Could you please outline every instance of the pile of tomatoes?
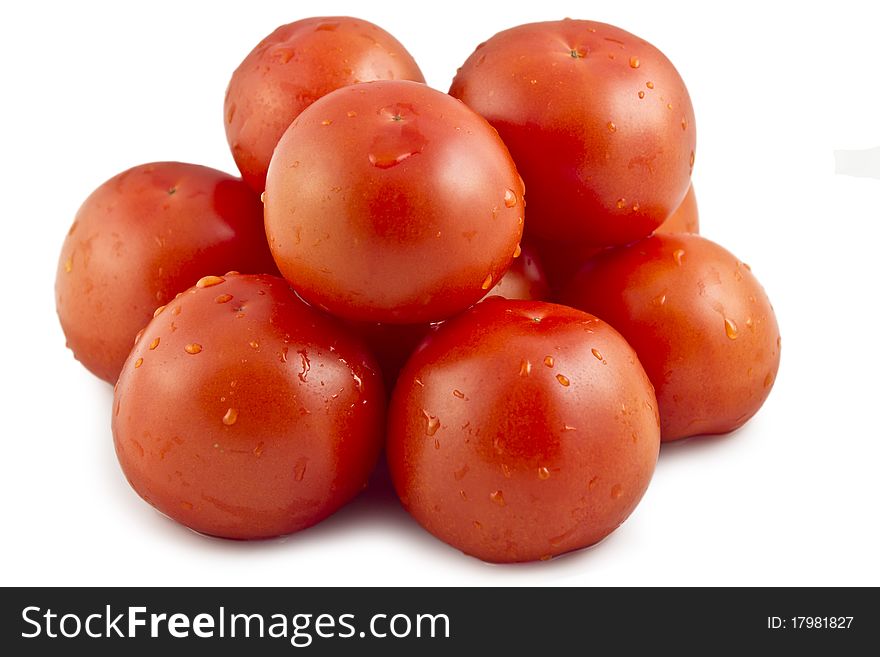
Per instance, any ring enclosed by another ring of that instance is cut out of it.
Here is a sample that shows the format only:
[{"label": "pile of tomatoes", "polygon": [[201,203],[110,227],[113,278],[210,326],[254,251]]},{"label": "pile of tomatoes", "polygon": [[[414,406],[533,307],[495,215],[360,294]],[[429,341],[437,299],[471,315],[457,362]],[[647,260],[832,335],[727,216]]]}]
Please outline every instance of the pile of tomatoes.
[{"label": "pile of tomatoes", "polygon": [[691,179],[696,145],[694,113],[686,87],[668,58],[646,41],[611,25],[572,19],[516,26],[481,43],[458,71],[448,94],[427,87],[415,61],[396,38],[362,19],[310,18],[280,27],[258,44],[232,75],[224,106],[226,133],[241,178],[193,164],[163,162],[136,166],[105,182],[84,201],[63,245],[55,297],[61,324],[77,360],[116,387],[111,424],[119,462],[134,490],[159,511],[201,533],[236,539],[258,539],[292,533],[321,521],[362,491],[384,449],[394,487],[407,511],[432,534],[471,555],[494,562],[542,560],[598,542],[628,517],[649,485],[662,441],[733,431],[758,411],[775,381],[780,351],[778,327],[767,296],[747,265],[700,235]]}]

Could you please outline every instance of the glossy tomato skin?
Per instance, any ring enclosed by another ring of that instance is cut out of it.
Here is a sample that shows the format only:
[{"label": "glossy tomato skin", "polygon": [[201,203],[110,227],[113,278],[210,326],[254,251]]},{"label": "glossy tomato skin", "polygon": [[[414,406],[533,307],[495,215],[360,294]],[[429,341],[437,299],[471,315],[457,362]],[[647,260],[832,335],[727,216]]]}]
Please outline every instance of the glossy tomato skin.
[{"label": "glossy tomato skin", "polygon": [[111,383],[115,382],[137,334],[150,320],[155,309],[208,273],[236,270],[248,273],[278,273],[267,245],[261,219],[262,209],[259,200],[241,180],[211,168],[178,162],[159,162],[134,167],[108,180],[94,191],[81,206],[63,244],[58,265],[55,290],[58,315],[69,346],[78,360],[94,374]]},{"label": "glossy tomato skin", "polygon": [[376,358],[382,372],[387,392],[390,394],[401,370],[411,355],[431,331],[435,330],[438,324],[425,323],[415,324],[393,324],[369,322],[346,322],[352,331],[362,338]]},{"label": "glossy tomato skin", "polygon": [[632,349],[608,324],[578,310],[547,303],[504,300],[495,296],[446,323],[425,341],[404,368],[393,394],[389,415],[387,455],[393,483],[405,508],[432,534],[466,553],[491,562],[528,561],[547,558],[596,543],[616,528],[634,510],[652,476],[659,450],[659,428],[654,391]]},{"label": "glossy tomato skin", "polygon": [[528,233],[546,239],[588,242],[595,246],[621,245],[651,234],[686,196],[696,146],[693,108],[686,87],[672,63],[650,43],[620,29],[601,22],[566,20],[522,25],[499,33],[477,48],[457,73],[449,92],[480,113],[497,129],[513,155],[528,190]]},{"label": "glossy tomato skin", "polygon": [[270,276],[229,275],[204,279],[170,303],[150,322],[125,364],[116,388],[112,426],[116,450],[122,470],[137,493],[164,514],[201,533],[233,539],[258,539],[291,533],[319,522],[355,496],[364,486],[381,450],[385,397],[377,366],[363,344],[339,324],[301,302],[282,279]]},{"label": "glossy tomato skin", "polygon": [[224,108],[226,134],[232,153],[245,181],[259,193],[264,189],[267,168],[276,144],[294,118],[317,99],[340,87],[373,80],[398,79],[425,82],[420,69],[403,45],[389,33],[368,21],[350,17],[313,17],[280,26],[257,45],[234,72],[226,93]]},{"label": "glossy tomato skin", "polygon": [[769,394],[776,377],[780,355],[779,328],[768,297],[748,266],[718,245],[694,234],[656,235],[636,243],[610,251],[589,261],[568,287],[562,298],[566,303],[597,315],[615,327],[632,344],[654,385],[659,403],[663,441],[670,441],[695,435],[727,433],[739,427],[756,413]]},{"label": "glossy tomato skin", "polygon": [[483,297],[503,275],[517,250],[523,227],[523,185],[506,148],[490,125],[459,101],[419,83],[395,81],[367,83],[344,88],[324,96],[299,115],[279,142],[269,169],[265,199],[265,229],[279,269],[307,301],[350,320],[391,323],[418,323],[442,320],[465,309]]}]

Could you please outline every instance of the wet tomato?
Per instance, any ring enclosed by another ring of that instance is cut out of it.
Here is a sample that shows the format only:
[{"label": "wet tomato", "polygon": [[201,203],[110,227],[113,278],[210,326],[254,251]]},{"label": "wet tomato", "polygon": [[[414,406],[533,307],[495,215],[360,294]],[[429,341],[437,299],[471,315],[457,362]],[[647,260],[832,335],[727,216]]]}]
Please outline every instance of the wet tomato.
[{"label": "wet tomato", "polygon": [[567,307],[541,302],[512,301],[494,296],[444,324],[414,353],[398,379],[389,411],[387,454],[392,480],[405,508],[432,534],[468,554],[493,562],[538,560],[587,546],[601,540],[629,516],[645,491],[654,469],[661,443],[654,391],[631,346],[609,325],[588,314]]},{"label": "wet tomato", "polygon": [[306,300],[346,319],[390,323],[418,323],[442,320],[469,307],[486,294],[503,275],[517,250],[523,226],[523,185],[506,148],[491,125],[454,98],[415,82],[369,82],[339,89],[318,100],[296,118],[279,143],[269,168],[265,198],[265,223],[271,249],[282,273]]},{"label": "wet tomato", "polygon": [[138,331],[146,325],[157,306],[165,303],[202,276],[217,271],[237,270],[247,273],[277,273],[262,227],[262,207],[251,189],[239,179],[207,167],[175,162],[162,162],[138,166],[117,175],[98,187],[81,206],[61,250],[56,280],[56,302],[59,318],[70,348],[81,363],[100,378],[114,383]]},{"label": "wet tomato", "polygon": [[167,305],[147,327],[126,362],[116,388],[112,426],[117,455],[125,475],[138,494],[164,514],[199,532],[227,538],[254,539],[291,533],[319,522],[356,495],[365,485],[381,449],[385,398],[379,370],[365,346],[341,325],[301,302],[282,279],[270,276],[227,275],[206,277]]},{"label": "wet tomato", "polygon": [[499,33],[477,48],[457,73],[449,92],[480,113],[497,129],[512,153],[528,190],[527,230],[531,234],[546,239],[588,242],[595,246],[623,244],[651,234],[680,203],[687,190],[695,154],[694,113],[686,87],[672,63],[654,46],[623,30],[601,22],[569,20],[522,25]]},{"label": "wet tomato", "polygon": [[399,79],[425,82],[420,69],[402,44],[386,31],[367,21],[349,17],[314,17],[281,26],[260,42],[233,73],[225,98],[225,122],[227,138],[234,158],[246,182],[259,193],[264,189],[267,169],[276,144],[294,118],[317,99],[338,88],[361,82],[386,79]]},{"label": "wet tomato", "polygon": [[770,301],[749,267],[719,245],[693,234],[656,235],[628,246],[610,250],[588,261],[561,296],[566,303],[597,315],[617,329],[635,349],[657,392],[664,442],[695,435],[725,433],[740,427],[760,409],[775,381],[780,355],[779,329]]}]

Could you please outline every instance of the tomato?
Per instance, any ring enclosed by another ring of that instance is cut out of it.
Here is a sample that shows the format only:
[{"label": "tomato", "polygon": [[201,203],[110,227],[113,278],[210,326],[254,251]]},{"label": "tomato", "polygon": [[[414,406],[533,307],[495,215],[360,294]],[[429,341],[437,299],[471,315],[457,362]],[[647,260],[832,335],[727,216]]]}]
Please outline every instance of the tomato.
[{"label": "tomato", "polygon": [[522,244],[520,254],[514,260],[507,272],[487,296],[497,295],[509,299],[532,300],[545,300],[549,293],[549,289],[546,276],[537,251],[531,245]]},{"label": "tomato", "polygon": [[750,268],[720,246],[695,234],[656,235],[628,246],[612,250],[589,261],[561,296],[566,303],[597,315],[615,327],[631,343],[656,388],[664,442],[700,434],[718,434],[734,430],[751,418],[765,401],[776,378],[780,355],[779,329],[772,306]]},{"label": "tomato", "polygon": [[364,345],[336,322],[302,303],[282,279],[270,276],[225,275],[207,277],[171,302],[150,322],[124,366],[116,390],[112,427],[119,463],[135,491],[158,510],[198,532],[227,538],[254,539],[291,533],[319,522],[355,496],[365,485],[381,449],[385,393],[376,364]]},{"label": "tomato", "polygon": [[523,225],[523,185],[506,148],[492,127],[466,106],[447,95],[417,83],[396,81],[353,85],[328,94],[306,109],[291,125],[279,143],[269,168],[265,198],[265,223],[270,246],[282,273],[305,299],[345,319],[391,323],[416,323],[442,320],[470,306],[484,296],[503,275],[518,248]]},{"label": "tomato", "polygon": [[[531,249],[539,255],[550,289],[550,296],[555,298],[558,294],[589,259],[601,253],[604,249],[583,243],[567,241],[553,241],[543,240],[532,237],[527,241]],[[699,233],[699,219],[695,194],[691,185],[682,203],[663,223],[655,232],[660,233]]]},{"label": "tomato", "polygon": [[389,407],[387,456],[393,483],[405,508],[432,534],[470,555],[492,562],[526,561],[546,558],[597,543],[627,518],[645,492],[657,460],[660,442],[656,400],[647,376],[626,341],[606,323],[578,310],[542,302],[513,301],[495,297],[446,322],[422,344],[401,373]]},{"label": "tomato", "polygon": [[699,216],[698,207],[693,185],[691,184],[684,199],[677,209],[673,212],[655,232],[658,233],[686,233],[699,234]]},{"label": "tomato", "polygon": [[588,242],[595,246],[624,244],[652,233],[685,197],[694,160],[696,132],[692,105],[685,85],[671,62],[654,46],[621,29],[598,22],[568,20],[528,24],[498,33],[475,50],[456,75],[449,91],[490,121],[508,146],[529,190],[527,231],[544,239]]},{"label": "tomato", "polygon": [[246,182],[259,192],[263,192],[267,168],[276,144],[294,118],[317,99],[338,88],[356,83],[384,79],[399,79],[425,82],[420,69],[403,45],[387,32],[372,23],[351,17],[314,17],[281,26],[260,42],[248,55],[232,75],[225,97],[225,122],[227,138],[234,158]]},{"label": "tomato", "polygon": [[114,383],[137,333],[147,324],[157,306],[165,303],[204,275],[217,271],[237,270],[250,273],[278,273],[266,242],[261,220],[262,209],[258,197],[239,179],[203,166],[174,162],[163,162],[136,166],[108,180],[94,191],[82,205],[62,247],[56,278],[56,302],[59,318],[69,345],[77,359],[98,377]]}]

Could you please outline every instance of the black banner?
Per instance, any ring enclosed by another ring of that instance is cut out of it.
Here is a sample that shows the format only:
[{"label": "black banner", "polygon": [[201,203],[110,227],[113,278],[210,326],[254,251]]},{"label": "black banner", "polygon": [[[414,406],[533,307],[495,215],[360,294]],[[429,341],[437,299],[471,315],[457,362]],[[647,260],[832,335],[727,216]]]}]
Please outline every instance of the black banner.
[{"label": "black banner", "polygon": [[506,589],[414,588],[374,589],[342,588],[205,589],[24,588],[2,590],[2,645],[4,654],[60,654],[79,649],[85,654],[193,654],[289,654],[334,655],[357,654],[443,655],[487,649],[493,654],[544,654],[549,650],[565,649],[566,654],[587,654],[611,648],[628,655],[644,645],[675,654],[709,654],[741,648],[828,650],[830,654],[852,654],[854,649],[873,651],[880,632],[880,609],[873,589],[650,589],[518,588]]}]

